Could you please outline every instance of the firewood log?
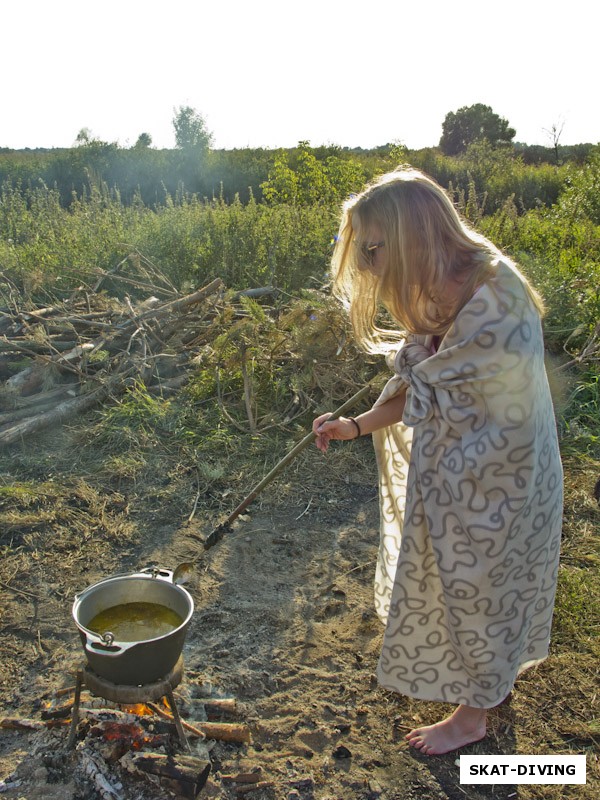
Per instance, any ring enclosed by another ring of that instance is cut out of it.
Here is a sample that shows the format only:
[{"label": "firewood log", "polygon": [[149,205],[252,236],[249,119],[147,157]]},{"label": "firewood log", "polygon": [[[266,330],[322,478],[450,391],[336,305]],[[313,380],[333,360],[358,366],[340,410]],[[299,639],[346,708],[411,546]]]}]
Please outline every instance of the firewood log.
[{"label": "firewood log", "polygon": [[184,797],[194,800],[206,784],[211,768],[210,762],[196,757],[183,755],[171,756],[159,753],[148,752],[138,753],[128,752],[120,761],[121,765],[127,770],[134,773],[144,773],[157,776],[162,784]]},{"label": "firewood log", "polygon": [[227,714],[235,714],[237,710],[237,702],[236,698],[211,698],[203,700],[203,705],[208,716],[220,714],[220,713]]},{"label": "firewood log", "polygon": [[[183,727],[190,732],[206,738],[211,739],[229,742],[243,743],[251,741],[251,733],[247,726],[239,723],[206,722],[202,721],[194,721],[193,725],[186,721],[182,720]],[[173,720],[173,716],[153,703],[147,703],[148,707],[160,716],[166,719]]]},{"label": "firewood log", "polygon": [[205,722],[196,722],[195,726],[209,739],[238,743],[246,743],[251,741],[251,734],[249,729],[246,725],[237,723]]}]

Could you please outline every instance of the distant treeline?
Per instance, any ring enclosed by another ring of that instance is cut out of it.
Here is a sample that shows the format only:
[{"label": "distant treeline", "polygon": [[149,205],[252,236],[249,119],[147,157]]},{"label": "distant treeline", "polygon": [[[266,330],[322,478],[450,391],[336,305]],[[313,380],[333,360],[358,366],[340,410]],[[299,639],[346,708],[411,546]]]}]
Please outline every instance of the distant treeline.
[{"label": "distant treeline", "polygon": [[232,202],[237,197],[244,204],[252,197],[257,201],[305,203],[337,201],[344,191],[354,191],[375,175],[405,161],[425,170],[446,187],[466,191],[473,182],[478,193],[486,192],[489,212],[497,210],[505,200],[510,186],[513,193],[517,186],[517,202],[525,209],[556,202],[565,166],[583,164],[594,148],[591,144],[545,147],[517,143],[494,149],[484,141],[475,142],[460,156],[447,156],[438,147],[411,151],[394,143],[371,149],[328,146],[311,147],[307,141],[287,150],[256,148],[190,151],[184,148],[156,149],[140,143],[128,148],[92,139],[68,149],[36,149],[14,150],[0,147],[0,185],[23,190],[45,186],[58,191],[62,206],[68,208],[75,199],[84,199],[91,189],[102,186],[116,192],[124,205],[140,203],[148,207],[159,207],[182,195]]}]

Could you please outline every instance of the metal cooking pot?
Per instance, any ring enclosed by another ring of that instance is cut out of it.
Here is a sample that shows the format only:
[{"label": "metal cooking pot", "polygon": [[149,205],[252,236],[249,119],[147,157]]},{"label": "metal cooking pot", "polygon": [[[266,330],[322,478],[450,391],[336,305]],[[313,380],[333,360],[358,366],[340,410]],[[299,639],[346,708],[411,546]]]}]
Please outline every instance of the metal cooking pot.
[{"label": "metal cooking pot", "polygon": [[[173,583],[173,571],[149,568],[136,573],[114,576],[91,586],[75,597],[72,613],[80,634],[89,666],[99,676],[115,684],[134,686],[144,685],[163,679],[179,660],[194,608],[193,599],[186,589]],[[169,608],[184,620],[180,626],[166,634],[152,639],[130,642],[120,642],[113,639],[110,634],[99,634],[85,627],[99,613],[111,607],[134,602],[155,603]]]}]

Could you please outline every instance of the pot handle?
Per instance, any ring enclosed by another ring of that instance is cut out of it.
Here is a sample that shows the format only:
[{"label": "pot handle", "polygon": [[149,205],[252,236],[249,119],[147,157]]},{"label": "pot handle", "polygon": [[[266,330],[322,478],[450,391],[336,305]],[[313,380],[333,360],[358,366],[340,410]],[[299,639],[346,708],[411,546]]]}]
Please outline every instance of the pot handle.
[{"label": "pot handle", "polygon": [[141,573],[149,575],[154,579],[158,579],[173,583],[173,571],[161,568],[154,566],[150,566],[152,567],[147,567],[140,570]]},{"label": "pot handle", "polygon": [[98,636],[98,640],[90,638],[90,636],[86,634],[85,651],[100,651],[103,655],[112,656],[116,656],[121,654],[134,646],[138,642],[124,643],[114,643],[114,634],[111,632],[107,632]]}]

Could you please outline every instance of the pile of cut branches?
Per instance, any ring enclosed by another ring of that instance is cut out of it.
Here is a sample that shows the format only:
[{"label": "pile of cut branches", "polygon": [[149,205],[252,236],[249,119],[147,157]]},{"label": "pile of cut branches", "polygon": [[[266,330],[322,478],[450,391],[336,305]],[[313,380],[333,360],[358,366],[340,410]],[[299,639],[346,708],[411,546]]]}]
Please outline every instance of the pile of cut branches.
[{"label": "pile of cut branches", "polygon": [[142,383],[150,389],[159,385],[162,392],[177,390],[186,381],[186,370],[197,351],[196,344],[206,342],[205,334],[215,316],[214,301],[224,292],[223,282],[218,278],[193,293],[180,295],[171,287],[157,287],[163,299],[153,296],[139,303],[127,296],[120,301],[100,291],[102,283],[112,274],[105,272],[92,290],[80,287],[68,299],[41,306],[30,302],[22,305],[12,292],[7,305],[0,310],[0,446],[11,445],[42,429],[54,426],[111,398],[116,399],[135,383]]}]

